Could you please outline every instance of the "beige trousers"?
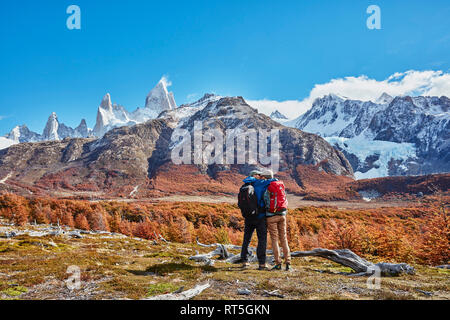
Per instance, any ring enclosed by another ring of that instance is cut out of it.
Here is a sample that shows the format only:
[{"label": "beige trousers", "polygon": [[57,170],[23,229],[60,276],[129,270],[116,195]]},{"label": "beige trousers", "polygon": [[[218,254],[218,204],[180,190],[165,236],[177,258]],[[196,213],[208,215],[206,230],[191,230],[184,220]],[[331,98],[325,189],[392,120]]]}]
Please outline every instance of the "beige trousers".
[{"label": "beige trousers", "polygon": [[277,265],[282,263],[278,241],[280,242],[283,252],[285,262],[290,264],[291,260],[290,249],[288,243],[286,229],[286,216],[276,215],[267,218],[267,227],[271,238],[272,244],[273,253],[274,253],[275,262]]}]

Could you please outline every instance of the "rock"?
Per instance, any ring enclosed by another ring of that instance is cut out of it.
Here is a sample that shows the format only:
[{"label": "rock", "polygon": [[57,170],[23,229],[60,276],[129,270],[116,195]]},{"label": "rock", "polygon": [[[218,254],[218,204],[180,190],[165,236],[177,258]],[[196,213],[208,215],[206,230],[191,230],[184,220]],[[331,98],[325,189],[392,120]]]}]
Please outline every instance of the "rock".
[{"label": "rock", "polygon": [[53,247],[58,247],[57,244],[52,241],[48,242],[48,246],[49,245]]},{"label": "rock", "polygon": [[251,295],[252,293],[249,289],[243,288],[245,289],[238,289],[237,291],[239,295]]},{"label": "rock", "polygon": [[17,233],[13,231],[9,232],[6,232],[6,238],[12,238],[18,235],[17,234]]}]

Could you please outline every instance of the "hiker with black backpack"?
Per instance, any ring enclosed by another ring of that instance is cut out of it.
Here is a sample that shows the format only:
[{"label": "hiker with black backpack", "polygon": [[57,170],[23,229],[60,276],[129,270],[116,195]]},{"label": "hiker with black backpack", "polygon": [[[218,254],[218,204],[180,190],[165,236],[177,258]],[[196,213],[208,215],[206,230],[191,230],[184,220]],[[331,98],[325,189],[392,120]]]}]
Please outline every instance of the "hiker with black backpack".
[{"label": "hiker with black backpack", "polygon": [[267,226],[271,239],[273,252],[275,260],[275,265],[271,270],[281,270],[282,266],[282,261],[280,256],[279,241],[283,251],[283,253],[286,266],[286,271],[290,271],[291,258],[290,249],[288,244],[286,228],[287,224],[286,219],[288,203],[283,182],[273,178],[273,173],[270,169],[262,173],[261,175],[265,180],[270,182],[265,192],[264,197],[267,221]]},{"label": "hiker with black backpack", "polygon": [[252,236],[256,229],[258,239],[257,252],[257,256],[259,264],[259,270],[267,270],[266,259],[267,236],[266,213],[264,201],[263,197],[266,190],[270,183],[276,180],[261,179],[261,172],[256,170],[250,172],[250,176],[244,180],[244,184],[240,189],[238,197],[238,204],[245,221],[244,236],[241,254],[241,259],[244,268],[249,266],[248,259],[249,252],[248,249]]}]

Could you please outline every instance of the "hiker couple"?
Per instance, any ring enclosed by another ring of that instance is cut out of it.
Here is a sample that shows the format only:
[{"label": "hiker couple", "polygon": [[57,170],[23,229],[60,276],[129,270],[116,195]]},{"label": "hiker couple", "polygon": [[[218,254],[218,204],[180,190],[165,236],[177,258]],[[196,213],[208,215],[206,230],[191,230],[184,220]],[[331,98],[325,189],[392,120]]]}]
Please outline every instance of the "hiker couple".
[{"label": "hiker couple", "polygon": [[282,270],[282,261],[280,256],[279,241],[282,247],[286,268],[286,272],[290,270],[291,257],[287,239],[286,228],[287,201],[283,182],[275,179],[272,170],[262,171],[255,170],[250,172],[250,176],[244,179],[244,184],[240,189],[238,199],[238,205],[245,220],[244,236],[241,254],[241,259],[244,268],[248,266],[248,257],[249,253],[248,248],[254,231],[256,230],[258,239],[257,252],[257,256],[259,263],[259,270],[267,270],[266,258],[267,236],[267,231],[269,231],[272,243],[272,247],[275,260],[275,265],[272,270]]}]

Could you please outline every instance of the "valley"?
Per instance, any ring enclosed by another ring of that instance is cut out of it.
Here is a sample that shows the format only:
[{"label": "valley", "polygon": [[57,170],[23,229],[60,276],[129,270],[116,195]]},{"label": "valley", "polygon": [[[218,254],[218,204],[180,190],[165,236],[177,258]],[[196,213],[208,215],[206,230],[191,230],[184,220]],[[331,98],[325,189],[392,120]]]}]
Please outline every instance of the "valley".
[{"label": "valley", "polygon": [[[0,299],[78,299],[148,299],[158,295],[191,289],[200,284],[209,284],[208,288],[194,298],[202,300],[217,299],[231,300],[250,299],[308,300],[325,299],[365,300],[400,299],[450,299],[450,283],[449,270],[438,266],[449,259],[448,234],[449,230],[439,214],[439,198],[427,197],[421,202],[410,202],[407,207],[396,203],[394,207],[371,208],[313,207],[308,205],[289,211],[288,236],[293,250],[306,250],[317,247],[348,248],[371,261],[407,262],[415,268],[415,274],[382,278],[380,290],[367,287],[367,277],[350,277],[344,274],[352,270],[327,260],[315,257],[293,258],[293,272],[258,271],[255,263],[246,269],[217,259],[213,266],[191,261],[190,256],[211,251],[195,242],[241,245],[242,219],[236,205],[227,203],[231,198],[212,196],[200,198],[194,197],[163,198],[156,201],[135,201],[123,202],[109,201],[91,202],[75,200],[28,199],[11,195],[0,196]],[[80,288],[71,290],[67,285],[72,273],[67,271],[70,265],[80,269]],[[28,213],[24,221],[17,213]],[[302,200],[290,197],[292,204]],[[277,296],[267,295],[277,289]],[[363,205],[350,202],[346,205]],[[229,253],[239,253],[234,248]]]}]

